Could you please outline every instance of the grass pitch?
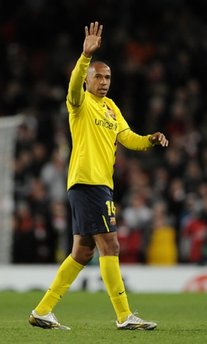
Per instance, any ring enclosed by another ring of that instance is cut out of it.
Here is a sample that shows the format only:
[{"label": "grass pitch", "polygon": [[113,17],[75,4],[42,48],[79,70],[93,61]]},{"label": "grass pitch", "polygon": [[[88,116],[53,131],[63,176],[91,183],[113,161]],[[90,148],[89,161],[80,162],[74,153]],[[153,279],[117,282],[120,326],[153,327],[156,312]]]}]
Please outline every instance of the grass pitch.
[{"label": "grass pitch", "polygon": [[55,310],[55,314],[60,322],[71,327],[71,331],[49,330],[45,330],[33,327],[28,323],[28,317],[30,312],[41,298],[44,292],[35,291],[23,293],[5,291],[0,293],[0,343],[25,344],[62,344],[66,343],[79,344],[138,344],[202,344],[207,343],[207,295],[194,293],[184,294],[128,294],[130,304],[133,311],[139,311],[140,316],[148,320],[155,320],[158,324],[158,328],[153,331],[121,331],[116,329],[114,312],[107,296],[104,292],[95,293],[81,292],[74,292],[68,293],[58,305]]}]

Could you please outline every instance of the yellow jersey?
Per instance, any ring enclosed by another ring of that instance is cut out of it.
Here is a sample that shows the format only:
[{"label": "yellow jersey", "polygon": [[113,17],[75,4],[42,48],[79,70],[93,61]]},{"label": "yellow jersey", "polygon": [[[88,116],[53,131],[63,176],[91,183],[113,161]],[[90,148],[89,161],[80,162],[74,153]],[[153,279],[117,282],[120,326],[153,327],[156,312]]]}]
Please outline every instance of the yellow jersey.
[{"label": "yellow jersey", "polygon": [[77,62],[75,67],[72,72],[69,85],[66,103],[69,114],[69,123],[72,141],[72,150],[69,164],[68,173],[67,188],[69,189],[76,184],[101,185],[107,186],[113,190],[113,175],[115,162],[115,158],[117,146],[117,142],[132,150],[145,150],[153,146],[149,140],[150,135],[144,136],[139,135],[131,131],[128,124],[122,115],[120,110],[112,100],[105,96],[101,98],[93,95],[91,92],[85,91],[83,86],[86,78],[87,72],[91,59],[86,57],[82,54]]}]

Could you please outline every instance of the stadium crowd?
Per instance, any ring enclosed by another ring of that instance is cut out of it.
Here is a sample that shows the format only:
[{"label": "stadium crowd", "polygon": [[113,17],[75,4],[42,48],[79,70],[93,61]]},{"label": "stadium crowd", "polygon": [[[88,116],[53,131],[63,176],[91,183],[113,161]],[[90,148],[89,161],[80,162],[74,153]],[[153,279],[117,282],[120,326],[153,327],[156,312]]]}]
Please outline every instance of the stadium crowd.
[{"label": "stadium crowd", "polygon": [[109,95],[116,101],[131,127],[142,135],[161,130],[169,138],[170,144],[166,151],[156,147],[146,152],[131,152],[119,146],[114,177],[118,232],[121,246],[120,259],[122,263],[166,264],[188,263],[207,264],[207,104],[206,100],[207,84],[206,74],[207,64],[207,27],[205,19],[204,1],[165,0],[153,1],[119,0],[119,7],[116,0],[107,0],[100,2],[89,0],[66,1],[32,0],[21,0],[10,5],[10,1],[1,1],[0,44],[0,87],[1,93],[0,116],[13,116],[22,113],[25,119],[18,129],[15,155],[13,164],[15,183],[14,197],[15,203],[13,234],[13,263],[47,263],[60,262],[70,251],[71,245],[70,222],[70,210],[67,199],[66,186],[66,174],[71,146],[65,101],[70,73],[82,49],[82,26],[93,20],[98,20],[104,24],[103,46],[96,57],[105,61],[112,67],[112,83]]}]

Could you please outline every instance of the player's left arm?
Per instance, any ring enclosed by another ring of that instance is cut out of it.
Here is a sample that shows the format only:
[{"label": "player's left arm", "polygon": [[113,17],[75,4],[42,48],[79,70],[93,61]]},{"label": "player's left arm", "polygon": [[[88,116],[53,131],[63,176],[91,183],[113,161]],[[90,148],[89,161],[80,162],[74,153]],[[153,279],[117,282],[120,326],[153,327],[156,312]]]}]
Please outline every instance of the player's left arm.
[{"label": "player's left arm", "polygon": [[117,140],[119,142],[124,146],[129,149],[138,151],[139,150],[146,150],[155,146],[156,145],[160,145],[164,147],[167,147],[169,143],[168,140],[163,133],[159,132],[156,132],[152,134],[146,135],[140,135],[131,130],[127,122],[123,116],[120,110],[116,105],[117,104],[113,103],[117,116],[118,129]]},{"label": "player's left arm", "polygon": [[128,128],[118,133],[120,134],[117,135],[117,140],[124,146],[129,149],[134,150],[146,150],[156,145],[160,145],[164,147],[167,147],[169,143],[167,139],[163,133],[159,132],[155,132],[154,134],[144,135],[143,136],[135,133],[129,128]]}]

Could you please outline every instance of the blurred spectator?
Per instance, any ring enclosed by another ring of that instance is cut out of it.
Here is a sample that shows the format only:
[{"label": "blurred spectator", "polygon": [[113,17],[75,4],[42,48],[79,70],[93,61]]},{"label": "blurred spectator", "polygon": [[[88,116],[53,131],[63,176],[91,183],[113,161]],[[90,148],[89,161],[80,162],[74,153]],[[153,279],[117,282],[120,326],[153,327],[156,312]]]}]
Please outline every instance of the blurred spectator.
[{"label": "blurred spectator", "polygon": [[205,209],[205,213],[204,211],[195,217],[190,219],[186,225],[182,228],[180,240],[180,244],[181,260],[182,262],[197,263],[202,264],[207,262],[206,248],[207,240],[207,214]]},{"label": "blurred spectator", "polygon": [[178,259],[178,253],[176,239],[176,231],[174,227],[171,222],[171,220],[167,211],[165,202],[160,201],[155,204],[153,208],[152,226],[152,231],[146,250],[146,263],[153,265],[173,265],[177,263]]},{"label": "blurred spectator", "polygon": [[40,174],[42,182],[43,182],[47,189],[47,191],[49,199],[56,201],[65,201],[66,199],[66,169],[67,167],[64,159],[62,159],[58,151],[54,150],[50,161],[45,164],[42,169]]},{"label": "blurred spectator", "polygon": [[178,236],[180,228],[180,223],[181,215],[185,200],[186,196],[186,192],[184,184],[184,181],[180,178],[176,178],[172,179],[169,186],[167,198],[168,200],[169,210],[171,214],[173,214],[175,225],[176,230]]},{"label": "blurred spectator", "polygon": [[56,237],[55,250],[55,261],[60,262],[64,260],[65,256],[69,249],[69,237],[67,234],[69,230],[68,225],[68,217],[66,213],[67,211],[65,204],[65,202],[57,201],[54,200],[52,204],[51,205],[51,225]]},{"label": "blurred spectator", "polygon": [[129,202],[128,206],[126,206],[122,213],[123,218],[124,222],[129,229],[134,229],[143,231],[144,230],[149,227],[149,225],[151,218],[151,210],[149,206],[147,205],[146,201],[143,196],[138,193],[140,192],[136,192],[131,196],[131,200]]},{"label": "blurred spectator", "polygon": [[14,215],[14,226],[13,249],[13,257],[12,261],[15,263],[32,263],[36,262],[36,245],[34,231],[34,225],[31,211],[26,202],[20,202],[18,206]]},{"label": "blurred spectator", "polygon": [[121,263],[126,264],[130,264],[143,263],[143,237],[142,233],[138,230],[134,229],[131,229],[128,227],[123,223],[123,224],[118,226],[118,237],[120,244],[120,254],[119,258]]}]

